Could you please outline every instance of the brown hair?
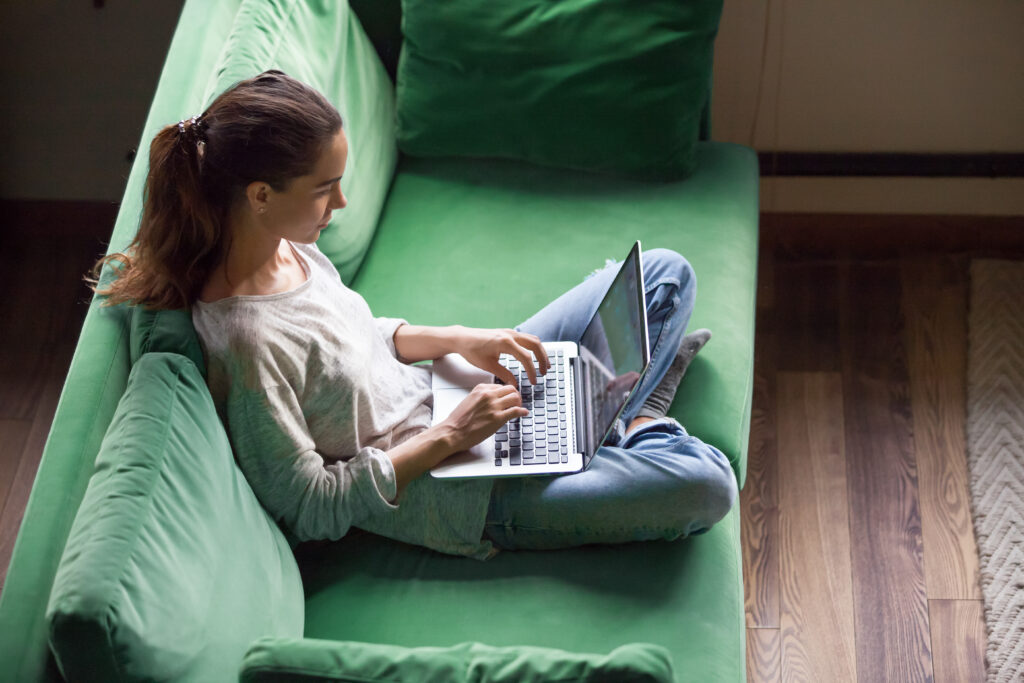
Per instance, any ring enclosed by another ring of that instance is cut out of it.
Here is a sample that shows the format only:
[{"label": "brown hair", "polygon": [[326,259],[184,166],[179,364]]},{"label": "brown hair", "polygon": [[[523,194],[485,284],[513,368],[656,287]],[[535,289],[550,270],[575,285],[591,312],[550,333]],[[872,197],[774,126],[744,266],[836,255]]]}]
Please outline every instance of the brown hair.
[{"label": "brown hair", "polygon": [[[268,71],[226,89],[199,117],[164,127],[152,140],[139,230],[126,252],[107,255],[96,264],[89,281],[106,306],[120,303],[139,304],[152,309],[182,308],[193,304],[214,268],[224,259],[231,245],[227,223],[231,207],[244,199],[246,186],[255,181],[265,182],[278,192],[285,191],[294,178],[310,173],[319,156],[343,125],[336,108],[315,90],[279,71]],[[102,289],[98,278],[104,266],[109,264],[117,277]]]}]

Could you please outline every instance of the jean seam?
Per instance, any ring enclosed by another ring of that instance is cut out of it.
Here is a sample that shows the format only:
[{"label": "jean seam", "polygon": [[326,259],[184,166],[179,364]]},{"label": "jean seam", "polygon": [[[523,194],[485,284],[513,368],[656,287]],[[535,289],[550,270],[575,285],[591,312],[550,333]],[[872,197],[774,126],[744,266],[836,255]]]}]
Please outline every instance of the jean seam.
[{"label": "jean seam", "polygon": [[616,533],[623,535],[628,535],[636,530],[647,531],[657,530],[660,534],[663,529],[655,529],[647,525],[633,526],[625,525],[613,528],[603,528],[598,529],[577,527],[571,529],[550,527],[544,527],[519,524],[503,523],[505,524],[485,524],[485,528],[490,527],[500,527],[508,540],[516,541],[517,532],[530,533],[542,533],[550,538],[567,539],[575,542],[574,545],[600,543],[600,541],[585,540],[581,542],[579,539],[595,533],[599,534]]},{"label": "jean seam", "polygon": [[681,301],[678,296],[678,292],[681,287],[680,281],[676,278],[666,276],[661,278],[645,289],[645,294],[648,295],[662,285],[667,284],[673,285],[676,290],[671,297],[672,305],[672,310],[670,314],[665,317],[666,324],[662,326],[657,339],[654,345],[654,349],[651,354],[651,362],[653,365],[657,353],[660,349],[660,342],[663,337],[667,327],[671,327],[669,321],[673,318],[680,305]]},{"label": "jean seam", "polygon": [[549,539],[557,539],[560,544],[554,547],[578,547],[583,545],[604,544],[617,544],[624,541],[607,541],[595,540],[588,537],[593,534],[604,536],[619,536],[624,537],[632,536],[639,532],[644,535],[656,534],[659,538],[672,540],[686,537],[692,534],[685,530],[672,527],[647,524],[642,524],[634,526],[624,525],[615,528],[605,527],[595,529],[575,527],[571,529],[559,529],[548,527],[538,527],[523,525],[486,525],[488,526],[501,526],[512,548],[518,547],[527,548],[533,545],[528,543],[524,546],[517,546],[517,532],[543,534]]}]

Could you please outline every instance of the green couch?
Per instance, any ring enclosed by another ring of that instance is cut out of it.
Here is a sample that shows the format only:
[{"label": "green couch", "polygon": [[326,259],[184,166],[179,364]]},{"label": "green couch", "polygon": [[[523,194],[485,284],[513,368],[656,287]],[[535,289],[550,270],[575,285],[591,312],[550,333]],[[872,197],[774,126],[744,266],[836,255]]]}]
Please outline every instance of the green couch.
[{"label": "green couch", "polygon": [[[707,533],[677,542],[501,554],[487,562],[451,557],[356,531],[337,543],[292,545],[258,504],[235,465],[202,380],[202,357],[185,313],[153,314],[92,304],[79,340],[15,547],[0,603],[0,675],[19,681],[78,679],[234,680],[248,648],[249,680],[286,680],[267,663],[338,661],[355,643],[376,644],[385,659],[445,656],[513,657],[536,664],[555,649],[569,653],[636,653],[622,646],[647,642],[671,658],[678,681],[743,681],[746,677],[739,507]],[[402,317],[421,324],[514,325],[640,239],[646,248],[669,247],[685,255],[697,271],[699,291],[691,326],[712,328],[714,336],[687,373],[671,412],[694,434],[726,452],[743,486],[751,409],[758,211],[756,155],[748,148],[707,140],[707,108],[692,174],[681,180],[641,180],[498,158],[416,157],[399,154],[393,135],[395,69],[402,38],[399,0],[339,2],[187,1],[142,136],[142,151],[161,126],[200,111],[223,87],[266,68],[280,68],[319,87],[342,108],[353,151],[343,187],[351,204],[324,235],[322,248],[377,315]],[[137,226],[148,159],[141,153],[134,165],[111,241],[111,250],[124,250]],[[568,245],[553,252],[536,248],[551,237]]]}]

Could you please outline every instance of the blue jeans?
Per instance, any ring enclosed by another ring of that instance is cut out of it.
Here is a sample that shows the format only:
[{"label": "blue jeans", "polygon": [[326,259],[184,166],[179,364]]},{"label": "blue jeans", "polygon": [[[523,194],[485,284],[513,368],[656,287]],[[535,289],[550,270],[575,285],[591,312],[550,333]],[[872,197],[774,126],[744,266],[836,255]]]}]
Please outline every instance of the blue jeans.
[{"label": "blue jeans", "polygon": [[[671,540],[708,530],[730,510],[738,495],[735,477],[725,454],[691,435],[675,420],[668,417],[645,423],[626,436],[625,429],[666,373],[675,356],[692,312],[696,293],[695,274],[685,258],[670,250],[655,249],[643,252],[651,366],[624,411],[614,433],[598,450],[586,471],[563,476],[500,478],[494,481],[485,528],[486,535],[501,549],[550,549],[597,543],[615,543],[661,539]],[[515,328],[549,341],[578,341],[617,272],[619,264],[611,264],[591,276]]]}]

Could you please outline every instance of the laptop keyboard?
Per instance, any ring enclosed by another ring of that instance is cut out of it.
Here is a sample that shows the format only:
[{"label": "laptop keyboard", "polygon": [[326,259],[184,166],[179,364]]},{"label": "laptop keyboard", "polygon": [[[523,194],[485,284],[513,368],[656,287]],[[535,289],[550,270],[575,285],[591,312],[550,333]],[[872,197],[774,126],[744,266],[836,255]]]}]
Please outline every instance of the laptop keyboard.
[{"label": "laptop keyboard", "polygon": [[[524,407],[530,410],[530,414],[522,418],[514,418],[500,428],[495,435],[495,466],[525,467],[558,463],[568,463],[569,452],[566,365],[564,353],[560,350],[549,353],[550,369],[546,375],[536,374],[538,383],[532,386],[520,362],[512,356],[503,355],[499,362],[516,376]],[[535,370],[538,364],[534,361]]]}]

